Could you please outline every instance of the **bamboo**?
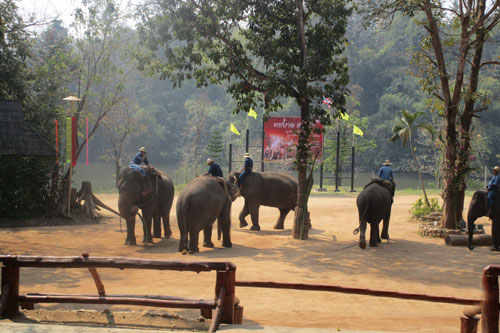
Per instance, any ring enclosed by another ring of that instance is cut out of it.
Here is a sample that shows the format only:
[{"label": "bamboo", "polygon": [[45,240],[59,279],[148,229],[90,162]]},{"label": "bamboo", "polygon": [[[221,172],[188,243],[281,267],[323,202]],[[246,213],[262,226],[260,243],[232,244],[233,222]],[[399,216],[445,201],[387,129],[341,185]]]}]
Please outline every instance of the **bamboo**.
[{"label": "bamboo", "polygon": [[154,299],[134,297],[110,296],[93,296],[71,295],[30,294],[26,295],[19,295],[19,302],[44,303],[66,303],[89,304],[109,304],[132,305],[162,307],[167,307],[188,309],[215,308],[215,302],[210,300],[200,300],[196,301],[190,300],[176,300]]},{"label": "bamboo", "polygon": [[469,305],[476,305],[480,303],[480,300],[459,298],[444,296],[437,296],[422,294],[404,293],[392,291],[372,290],[373,289],[354,288],[329,285],[298,284],[292,283],[261,282],[255,281],[236,281],[236,286],[241,287],[275,288],[280,289],[290,289],[316,291],[338,292],[352,294],[357,294],[374,296],[395,298],[416,300],[434,302]]},{"label": "bamboo", "polygon": [[83,268],[93,267],[97,268],[140,269],[170,270],[183,271],[192,271],[196,272],[217,270],[218,271],[236,271],[236,266],[230,262],[204,261],[195,262],[185,261],[173,261],[155,260],[134,258],[112,257],[91,257],[86,260],[81,256],[67,257],[35,256],[15,255],[0,255],[0,261],[7,265],[22,267]]}]

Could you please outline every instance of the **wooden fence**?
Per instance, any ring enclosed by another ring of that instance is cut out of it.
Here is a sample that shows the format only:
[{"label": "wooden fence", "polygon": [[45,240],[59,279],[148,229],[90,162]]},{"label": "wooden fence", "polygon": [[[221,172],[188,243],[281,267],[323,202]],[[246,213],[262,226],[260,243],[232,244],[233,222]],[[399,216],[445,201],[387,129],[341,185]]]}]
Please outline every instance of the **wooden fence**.
[{"label": "wooden fence", "polygon": [[[241,324],[243,308],[237,304],[237,299],[235,295],[235,278],[236,266],[230,262],[202,262],[149,260],[143,259],[112,257],[90,257],[86,252],[82,256],[70,257],[0,255],[0,260],[3,264],[1,274],[0,316],[5,317],[10,317],[18,314],[20,305],[27,308],[33,308],[33,303],[79,303],[102,304],[120,304],[175,308],[200,309],[202,315],[206,318],[212,318],[212,311],[215,310],[209,331],[216,331],[220,323]],[[186,271],[202,272],[216,271],[215,300],[200,300],[158,295],[107,295],[96,268],[141,269]],[[19,294],[20,267],[57,268],[88,268],[96,284],[98,295],[50,294],[29,293],[24,295]]]}]

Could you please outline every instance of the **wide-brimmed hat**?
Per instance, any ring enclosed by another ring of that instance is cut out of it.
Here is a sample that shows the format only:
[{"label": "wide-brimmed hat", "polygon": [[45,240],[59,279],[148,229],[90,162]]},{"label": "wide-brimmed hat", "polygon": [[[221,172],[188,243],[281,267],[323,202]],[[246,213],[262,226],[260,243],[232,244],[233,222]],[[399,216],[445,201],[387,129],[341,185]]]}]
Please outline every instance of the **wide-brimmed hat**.
[{"label": "wide-brimmed hat", "polygon": [[207,165],[213,162],[215,161],[210,158],[208,158],[206,162]]},{"label": "wide-brimmed hat", "polygon": [[393,164],[388,160],[384,160],[386,161],[382,164],[385,166],[388,166]]},{"label": "wide-brimmed hat", "polygon": [[500,172],[500,167],[498,166],[496,166],[492,169],[498,172]]},{"label": "wide-brimmed hat", "polygon": [[138,149],[138,151],[143,152],[147,153],[145,152],[147,152],[145,148],[146,147],[142,147]]},{"label": "wide-brimmed hat", "polygon": [[248,152],[244,154],[246,155],[242,156],[245,158],[251,158],[251,156]]}]

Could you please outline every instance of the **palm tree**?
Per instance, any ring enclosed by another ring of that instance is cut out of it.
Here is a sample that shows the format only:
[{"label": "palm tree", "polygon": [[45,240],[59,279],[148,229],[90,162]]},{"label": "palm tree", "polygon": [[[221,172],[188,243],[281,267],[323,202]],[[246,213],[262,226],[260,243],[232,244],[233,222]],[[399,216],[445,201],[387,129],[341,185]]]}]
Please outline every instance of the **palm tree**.
[{"label": "palm tree", "polygon": [[412,155],[415,167],[418,174],[421,187],[423,191],[425,202],[428,208],[430,205],[424,186],[419,164],[416,158],[415,151],[416,148],[413,147],[413,136],[419,129],[429,132],[433,137],[434,133],[434,129],[430,123],[424,123],[416,124],[416,120],[425,113],[420,111],[413,113],[407,110],[401,110],[401,118],[396,120],[396,122],[392,130],[393,136],[389,139],[393,142],[401,139],[403,146],[410,148]]}]

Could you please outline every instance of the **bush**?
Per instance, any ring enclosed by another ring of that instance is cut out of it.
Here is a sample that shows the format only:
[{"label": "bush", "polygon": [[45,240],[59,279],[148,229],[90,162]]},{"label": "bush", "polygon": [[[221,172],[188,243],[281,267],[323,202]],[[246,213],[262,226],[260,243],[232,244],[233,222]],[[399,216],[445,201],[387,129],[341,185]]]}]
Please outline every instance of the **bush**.
[{"label": "bush", "polygon": [[410,211],[414,218],[415,217],[421,217],[429,214],[433,212],[442,212],[442,208],[439,204],[437,198],[430,198],[429,201],[430,206],[429,207],[425,205],[425,202],[423,198],[419,198],[415,203],[413,206]]},{"label": "bush", "polygon": [[0,217],[7,217],[19,219],[24,219],[46,215],[54,212],[57,200],[57,180],[58,170],[55,166],[53,158],[46,158],[30,156],[0,156]]}]

